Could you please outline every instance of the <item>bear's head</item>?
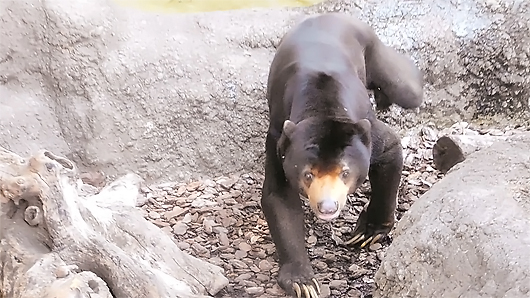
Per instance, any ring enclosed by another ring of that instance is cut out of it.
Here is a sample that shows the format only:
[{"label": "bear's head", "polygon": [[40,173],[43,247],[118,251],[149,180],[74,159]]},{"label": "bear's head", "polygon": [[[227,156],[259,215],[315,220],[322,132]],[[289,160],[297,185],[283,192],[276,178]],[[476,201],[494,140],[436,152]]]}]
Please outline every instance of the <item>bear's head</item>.
[{"label": "bear's head", "polygon": [[368,174],[370,163],[372,143],[371,138],[371,123],[365,119],[353,123],[350,119],[315,118],[314,117],[303,120],[296,124],[289,120],[285,121],[277,149],[286,177],[291,185],[299,187],[300,194],[308,199],[310,206],[317,217],[324,220],[331,220],[337,217],[346,203],[348,194],[353,193],[365,180]]}]

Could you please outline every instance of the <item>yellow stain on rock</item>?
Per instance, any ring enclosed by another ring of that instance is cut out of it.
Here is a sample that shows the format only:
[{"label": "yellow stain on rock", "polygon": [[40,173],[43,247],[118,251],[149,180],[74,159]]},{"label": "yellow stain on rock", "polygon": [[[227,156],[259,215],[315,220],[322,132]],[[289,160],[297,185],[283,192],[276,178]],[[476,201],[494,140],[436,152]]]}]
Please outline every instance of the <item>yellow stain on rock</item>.
[{"label": "yellow stain on rock", "polygon": [[118,5],[132,7],[138,9],[156,12],[175,13],[191,13],[202,12],[221,11],[241,9],[258,8],[289,7],[302,7],[309,6],[325,1],[323,0],[114,0]]}]

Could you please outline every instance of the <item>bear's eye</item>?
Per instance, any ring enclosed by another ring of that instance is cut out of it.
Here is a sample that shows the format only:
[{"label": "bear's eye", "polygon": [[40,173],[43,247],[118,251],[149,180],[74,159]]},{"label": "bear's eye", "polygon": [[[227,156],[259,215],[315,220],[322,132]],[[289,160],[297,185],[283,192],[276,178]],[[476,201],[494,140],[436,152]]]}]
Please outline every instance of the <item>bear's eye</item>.
[{"label": "bear's eye", "polygon": [[304,175],[304,179],[305,179],[307,183],[309,183],[313,180],[314,176],[311,172],[306,172]]},{"label": "bear's eye", "polygon": [[342,179],[347,179],[349,177],[350,173],[350,171],[348,170],[343,170],[340,175]]}]

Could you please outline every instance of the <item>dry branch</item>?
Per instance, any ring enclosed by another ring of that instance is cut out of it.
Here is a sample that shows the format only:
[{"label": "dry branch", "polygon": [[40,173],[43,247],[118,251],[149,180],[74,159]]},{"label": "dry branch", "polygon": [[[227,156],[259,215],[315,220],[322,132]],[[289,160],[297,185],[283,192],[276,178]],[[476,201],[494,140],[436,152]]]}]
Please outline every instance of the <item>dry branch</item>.
[{"label": "dry branch", "polygon": [[504,136],[476,135],[447,135],[439,138],[433,147],[433,159],[435,166],[440,172],[445,173],[455,165],[463,161],[471,154],[479,150],[490,146],[497,141],[502,141],[508,138]]},{"label": "dry branch", "polygon": [[87,193],[74,164],[68,160],[46,151],[42,151],[26,160],[0,147],[0,197],[1,205],[0,220],[2,235],[0,297],[51,297],[89,297],[115,297],[119,298],[142,297],[148,298],[165,297],[210,297],[227,285],[228,281],[224,276],[221,268],[193,257],[181,251],[167,234],[144,219],[140,211],[135,208],[141,178],[132,174],[126,175],[107,186],[97,194]]}]

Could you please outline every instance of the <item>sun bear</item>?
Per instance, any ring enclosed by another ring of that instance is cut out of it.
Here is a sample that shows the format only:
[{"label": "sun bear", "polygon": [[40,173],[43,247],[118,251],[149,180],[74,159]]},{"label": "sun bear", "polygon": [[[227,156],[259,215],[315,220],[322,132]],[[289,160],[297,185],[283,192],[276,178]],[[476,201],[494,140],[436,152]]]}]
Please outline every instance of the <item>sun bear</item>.
[{"label": "sun bear", "polygon": [[312,269],[305,245],[304,215],[300,197],[307,198],[312,211],[319,219],[330,220],[337,218],[347,201],[347,195],[353,193],[368,176],[372,190],[370,202],[360,215],[349,243],[363,247],[378,241],[390,231],[394,224],[394,215],[403,164],[402,150],[399,137],[392,129],[376,118],[367,90],[373,89],[377,109],[387,109],[392,103],[407,109],[419,107],[423,100],[423,75],[411,60],[382,43],[370,26],[353,17],[337,13],[329,13],[310,17],[291,28],[281,40],[269,71],[267,93],[270,121],[266,141],[265,178],[263,184],[261,204],[279,259],[278,283],[288,294],[309,298],[320,297],[320,287]]}]

